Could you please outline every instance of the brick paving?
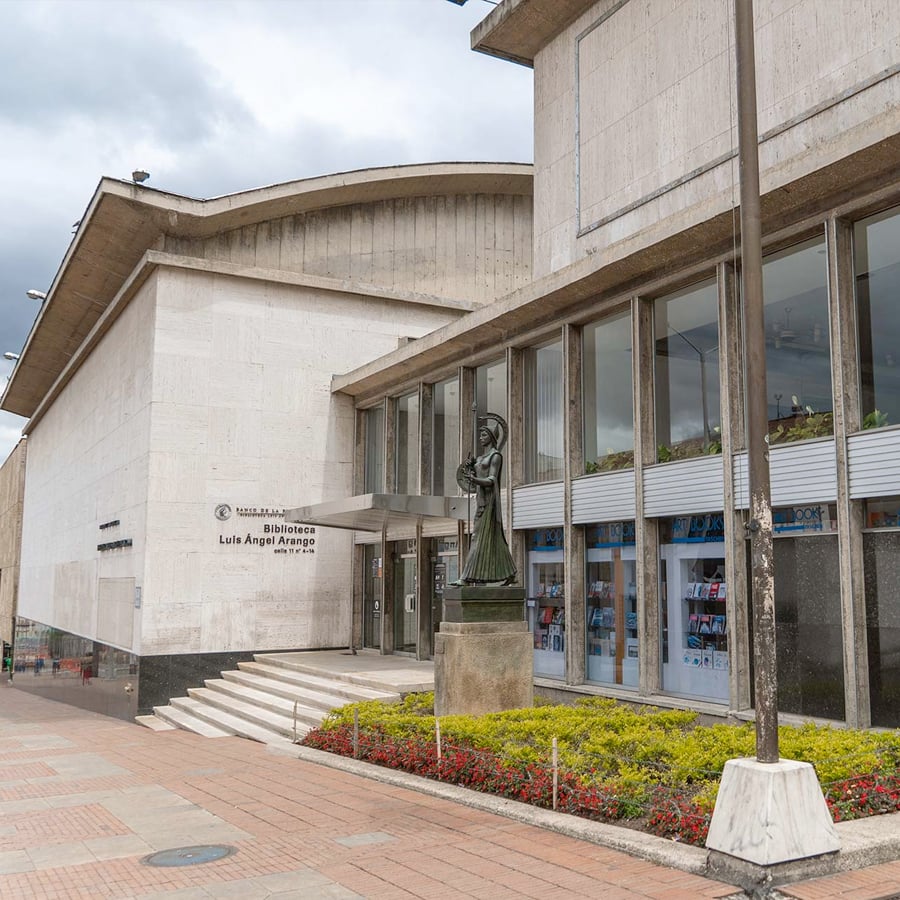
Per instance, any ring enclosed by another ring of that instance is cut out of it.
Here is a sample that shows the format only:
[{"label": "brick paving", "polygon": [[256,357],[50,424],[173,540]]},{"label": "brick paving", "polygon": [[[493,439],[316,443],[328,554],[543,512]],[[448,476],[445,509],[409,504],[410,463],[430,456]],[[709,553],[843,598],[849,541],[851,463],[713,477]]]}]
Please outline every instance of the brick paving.
[{"label": "brick paving", "polygon": [[[696,900],[739,896],[736,887],[652,863],[611,849],[440,798],[305,761],[238,738],[205,739],[182,731],[154,733],[137,725],[86,712],[0,685],[0,896],[5,900],[84,898],[199,900],[206,898],[335,900],[425,898],[433,900],[596,897],[605,900]],[[900,895],[900,861],[779,889],[792,900],[879,899]],[[190,867],[152,868],[141,861],[157,850],[203,844],[228,844],[237,852],[221,860]]]}]

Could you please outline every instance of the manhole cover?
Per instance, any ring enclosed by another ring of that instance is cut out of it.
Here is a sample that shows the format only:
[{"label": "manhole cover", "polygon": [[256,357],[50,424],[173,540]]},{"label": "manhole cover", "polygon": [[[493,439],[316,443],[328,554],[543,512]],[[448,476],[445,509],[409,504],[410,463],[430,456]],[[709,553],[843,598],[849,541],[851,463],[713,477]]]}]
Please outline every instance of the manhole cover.
[{"label": "manhole cover", "polygon": [[228,856],[236,852],[236,848],[226,845],[201,845],[165,850],[150,855],[141,860],[146,864],[158,867],[178,867],[202,864],[212,862]]}]

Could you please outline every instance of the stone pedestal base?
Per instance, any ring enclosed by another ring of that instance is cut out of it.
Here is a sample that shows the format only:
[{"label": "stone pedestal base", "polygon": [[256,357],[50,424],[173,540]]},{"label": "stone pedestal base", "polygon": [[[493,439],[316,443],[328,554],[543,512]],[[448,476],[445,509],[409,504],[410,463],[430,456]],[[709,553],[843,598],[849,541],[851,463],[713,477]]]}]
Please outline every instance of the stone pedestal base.
[{"label": "stone pedestal base", "polygon": [[531,707],[533,703],[533,640],[524,617],[524,589],[515,587],[449,587],[444,594],[444,619],[435,638],[434,663],[435,689],[435,714],[439,716],[458,714],[477,715],[509,709]]},{"label": "stone pedestal base", "polygon": [[838,852],[840,844],[813,768],[810,764],[781,759],[776,763],[761,763],[754,759],[733,759],[725,765],[706,844],[707,848],[760,866],[765,866]]}]

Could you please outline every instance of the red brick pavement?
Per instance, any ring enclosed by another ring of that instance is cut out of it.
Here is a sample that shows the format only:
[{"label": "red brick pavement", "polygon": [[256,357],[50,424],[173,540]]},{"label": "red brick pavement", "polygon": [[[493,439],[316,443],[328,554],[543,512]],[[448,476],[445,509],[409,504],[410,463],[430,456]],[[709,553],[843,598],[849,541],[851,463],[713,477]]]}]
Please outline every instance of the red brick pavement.
[{"label": "red brick pavement", "polygon": [[[0,686],[0,896],[3,900],[75,898],[200,897],[423,898],[430,900],[597,897],[606,900],[697,900],[735,896],[735,887],[634,858],[616,851],[445,800],[272,752],[263,745],[235,738],[207,739],[179,731],[159,733]],[[850,897],[873,900],[889,896],[889,885],[900,885],[900,863],[893,863],[780,889],[795,900],[827,900]],[[184,868],[154,868],[141,863],[146,852],[191,844],[228,843],[238,852],[220,861]]]}]

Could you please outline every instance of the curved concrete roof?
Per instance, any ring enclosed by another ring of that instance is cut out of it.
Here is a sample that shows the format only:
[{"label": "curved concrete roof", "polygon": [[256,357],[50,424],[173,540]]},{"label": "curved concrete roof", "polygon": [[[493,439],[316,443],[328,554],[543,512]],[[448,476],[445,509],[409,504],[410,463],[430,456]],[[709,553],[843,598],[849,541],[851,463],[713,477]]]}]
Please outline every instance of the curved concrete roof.
[{"label": "curved concrete roof", "polygon": [[2,409],[30,417],[147,251],[153,248],[162,234],[195,239],[264,221],[326,208],[398,198],[468,193],[531,195],[533,191],[532,165],[513,163],[455,163],[450,162],[367,169],[300,180],[205,200],[186,197],[127,181],[103,178],[99,183],[57,273],[0,402]]}]

